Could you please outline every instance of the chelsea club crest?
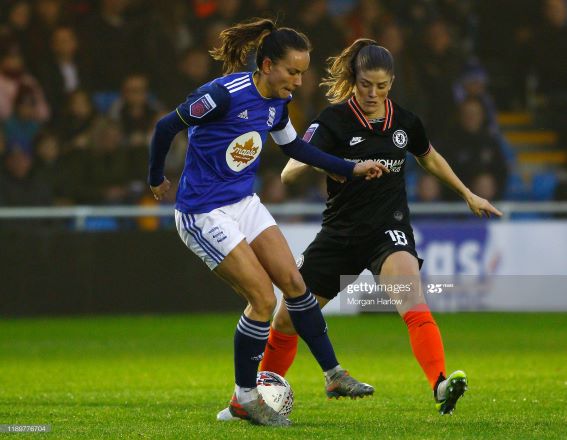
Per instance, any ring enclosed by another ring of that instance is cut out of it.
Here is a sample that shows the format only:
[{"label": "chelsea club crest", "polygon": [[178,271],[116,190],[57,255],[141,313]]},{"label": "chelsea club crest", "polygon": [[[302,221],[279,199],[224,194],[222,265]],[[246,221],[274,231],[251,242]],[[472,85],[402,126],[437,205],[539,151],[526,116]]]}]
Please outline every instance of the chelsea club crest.
[{"label": "chelsea club crest", "polygon": [[394,145],[399,148],[403,148],[407,145],[408,141],[408,137],[405,131],[403,130],[397,130],[393,133],[392,138]]}]

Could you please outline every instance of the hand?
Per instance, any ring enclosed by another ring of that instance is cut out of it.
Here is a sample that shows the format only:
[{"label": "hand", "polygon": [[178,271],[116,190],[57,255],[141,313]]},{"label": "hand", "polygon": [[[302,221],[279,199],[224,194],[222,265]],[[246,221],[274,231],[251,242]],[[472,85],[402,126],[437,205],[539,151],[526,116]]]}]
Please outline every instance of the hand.
[{"label": "hand", "polygon": [[482,198],[471,192],[466,199],[467,204],[472,212],[479,217],[486,217],[490,219],[491,215],[502,216],[502,212],[496,208],[489,202],[486,199]]},{"label": "hand", "polygon": [[370,180],[380,178],[384,172],[389,173],[389,169],[378,161],[368,160],[356,164],[353,171],[353,176],[364,176],[366,180]]},{"label": "hand", "polygon": [[163,199],[163,198],[170,189],[171,187],[171,183],[165,176],[163,181],[160,185],[153,187],[155,186],[150,186],[150,188],[153,194],[155,199],[159,201]]}]

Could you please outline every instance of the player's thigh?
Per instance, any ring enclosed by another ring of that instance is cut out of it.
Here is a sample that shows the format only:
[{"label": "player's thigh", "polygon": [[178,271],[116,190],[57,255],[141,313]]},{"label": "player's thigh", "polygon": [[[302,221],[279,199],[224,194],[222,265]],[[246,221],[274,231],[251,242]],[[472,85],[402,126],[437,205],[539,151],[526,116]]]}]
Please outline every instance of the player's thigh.
[{"label": "player's thigh", "polygon": [[275,297],[270,279],[246,241],[244,236],[234,218],[226,212],[232,209],[239,209],[238,203],[221,209],[216,209],[208,213],[200,214],[191,214],[175,211],[176,224],[180,238],[192,252],[196,254],[211,270],[227,282],[255,308],[263,310],[275,306]]},{"label": "player's thigh", "polygon": [[425,299],[422,291],[419,270],[419,261],[414,255],[406,251],[397,251],[391,253],[385,258],[380,275],[380,282],[398,284],[398,288],[390,289],[387,290],[390,298],[396,301],[396,307],[399,314],[403,316],[406,312],[416,307],[417,305],[425,303]]},{"label": "player's thigh", "polygon": [[251,308],[264,315],[267,313],[271,315],[276,304],[276,298],[274,293],[271,279],[260,263],[252,249],[244,239],[223,259],[223,261],[214,268],[214,273],[223,279],[247,300]]},{"label": "player's thigh", "polygon": [[260,233],[251,243],[251,247],[260,263],[275,285],[282,290],[283,294],[288,297],[296,297],[305,293],[306,287],[302,277],[298,270],[293,256],[286,240],[277,225],[272,225]]},{"label": "player's thigh", "polygon": [[181,239],[190,250],[196,255],[213,271],[226,257],[244,238],[244,234],[240,231],[238,223],[222,209],[216,209],[206,213],[201,213],[197,214],[185,213],[175,210],[175,216],[176,226]]},{"label": "player's thigh", "polygon": [[[275,329],[283,333],[290,335],[296,334],[292,321],[286,306],[285,301],[281,301],[273,318],[272,325]],[[313,294],[318,302],[321,309],[331,300],[320,296],[315,293]]]},{"label": "player's thigh", "polygon": [[388,290],[389,297],[396,301],[398,313],[403,314],[416,305],[424,302],[419,273],[423,260],[418,257],[415,247],[415,241],[411,226],[406,223],[399,223],[394,225],[388,225],[381,229],[376,231],[373,241],[373,246],[369,248],[370,254],[368,267],[374,275],[379,275],[381,283],[401,285]]}]

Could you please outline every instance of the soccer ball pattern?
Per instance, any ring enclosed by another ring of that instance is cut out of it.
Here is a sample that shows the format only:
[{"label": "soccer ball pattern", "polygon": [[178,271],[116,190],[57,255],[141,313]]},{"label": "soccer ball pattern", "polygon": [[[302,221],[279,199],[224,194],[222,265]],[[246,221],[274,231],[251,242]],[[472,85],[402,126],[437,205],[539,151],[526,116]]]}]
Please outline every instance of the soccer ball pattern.
[{"label": "soccer ball pattern", "polygon": [[276,373],[267,371],[261,371],[257,373],[257,383],[258,391],[268,405],[280,414],[287,417],[292,411],[294,400],[294,395],[290,385],[284,378]]}]

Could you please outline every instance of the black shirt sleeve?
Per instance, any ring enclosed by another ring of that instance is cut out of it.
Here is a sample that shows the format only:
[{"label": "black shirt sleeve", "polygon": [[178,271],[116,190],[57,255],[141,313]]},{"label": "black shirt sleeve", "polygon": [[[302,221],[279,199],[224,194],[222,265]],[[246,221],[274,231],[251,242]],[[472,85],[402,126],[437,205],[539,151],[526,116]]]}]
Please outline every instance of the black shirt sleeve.
[{"label": "black shirt sleeve", "polygon": [[329,112],[324,110],[319,116],[308,128],[303,136],[303,140],[317,147],[323,151],[331,153],[336,150],[339,142],[331,127],[333,127],[336,123],[329,114]]},{"label": "black shirt sleeve", "polygon": [[409,129],[409,143],[407,149],[410,152],[415,156],[422,157],[428,154],[430,150],[430,142],[426,134],[425,129],[421,121],[418,117],[414,115],[413,121]]}]

